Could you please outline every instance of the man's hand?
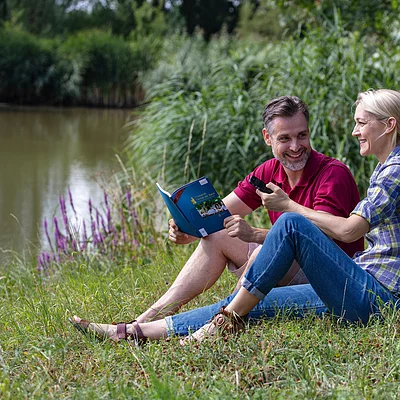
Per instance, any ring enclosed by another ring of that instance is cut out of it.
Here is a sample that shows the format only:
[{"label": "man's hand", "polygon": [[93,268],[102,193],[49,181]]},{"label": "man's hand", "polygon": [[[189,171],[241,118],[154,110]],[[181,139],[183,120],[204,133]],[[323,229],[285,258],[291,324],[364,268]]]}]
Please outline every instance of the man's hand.
[{"label": "man's hand", "polygon": [[229,237],[236,237],[245,242],[255,242],[255,229],[248,224],[241,216],[237,215],[233,215],[224,219],[224,224],[226,231],[227,229]]},{"label": "man's hand", "polygon": [[256,192],[260,197],[262,201],[263,206],[267,209],[272,211],[281,212],[286,212],[291,211],[290,208],[293,202],[285,192],[276,185],[270,182],[266,186],[271,189],[274,193],[268,194],[264,193],[257,189]]},{"label": "man's hand", "polygon": [[181,231],[180,231],[178,227],[173,219],[169,219],[169,240],[176,244],[188,244],[193,242],[197,240],[198,238],[187,234]]}]

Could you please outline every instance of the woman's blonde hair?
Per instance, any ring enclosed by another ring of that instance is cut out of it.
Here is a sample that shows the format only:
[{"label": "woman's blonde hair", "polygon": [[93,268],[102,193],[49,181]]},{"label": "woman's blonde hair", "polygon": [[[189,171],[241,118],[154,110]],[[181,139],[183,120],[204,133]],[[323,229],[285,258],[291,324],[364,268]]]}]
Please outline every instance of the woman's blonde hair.
[{"label": "woman's blonde hair", "polygon": [[400,121],[400,92],[388,89],[371,90],[359,93],[355,105],[361,105],[364,110],[374,115],[379,120],[384,120],[392,117],[396,119],[396,125],[393,136],[393,149],[400,140],[400,131],[398,128]]}]

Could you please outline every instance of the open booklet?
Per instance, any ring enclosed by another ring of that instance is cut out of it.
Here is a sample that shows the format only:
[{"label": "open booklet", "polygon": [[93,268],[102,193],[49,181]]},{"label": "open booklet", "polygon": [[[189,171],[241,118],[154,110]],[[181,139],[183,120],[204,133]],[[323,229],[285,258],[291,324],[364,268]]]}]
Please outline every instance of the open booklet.
[{"label": "open booklet", "polygon": [[158,183],[156,184],[175,222],[181,231],[200,238],[223,229],[223,222],[225,218],[231,215],[221,198],[207,177],[202,177],[179,188],[171,194],[164,190]]}]

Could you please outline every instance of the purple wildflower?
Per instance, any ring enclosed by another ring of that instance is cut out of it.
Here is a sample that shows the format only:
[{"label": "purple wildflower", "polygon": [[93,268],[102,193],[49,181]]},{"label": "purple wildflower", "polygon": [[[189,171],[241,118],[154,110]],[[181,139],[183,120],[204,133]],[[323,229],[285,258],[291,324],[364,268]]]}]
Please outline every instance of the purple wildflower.
[{"label": "purple wildflower", "polygon": [[83,220],[83,235],[81,245],[81,249],[83,252],[86,248],[88,241],[86,225],[85,220]]},{"label": "purple wildflower", "polygon": [[104,201],[107,209],[109,208],[108,199],[107,193],[104,191]]},{"label": "purple wildflower", "polygon": [[130,210],[131,204],[131,195],[130,190],[127,190],[126,193],[127,205]]},{"label": "purple wildflower", "polygon": [[44,218],[44,224],[43,222],[45,232],[50,248],[53,253],[54,251],[50,237],[48,231],[48,227],[47,220],[48,219]]},{"label": "purple wildflower", "polygon": [[133,220],[134,220],[136,228],[139,226],[139,223],[136,212],[133,208],[133,210],[131,210],[131,215]]},{"label": "purple wildflower", "polygon": [[72,236],[69,227],[69,223],[67,214],[65,198],[63,196],[59,196],[59,202],[61,210],[62,216],[66,234],[72,239]]},{"label": "purple wildflower", "polygon": [[71,188],[68,188],[68,192],[70,204],[73,211],[75,215],[75,217],[77,217],[77,213],[74,206],[72,195],[70,189]]},{"label": "purple wildflower", "polygon": [[92,214],[92,203],[90,197],[88,202],[89,206],[89,210],[90,220],[91,220],[93,219]]},{"label": "purple wildflower", "polygon": [[121,232],[124,244],[128,243],[127,242],[127,239],[125,229],[125,215],[123,210],[121,207],[120,211],[121,219]]},{"label": "purple wildflower", "polygon": [[92,238],[94,239],[92,239],[94,247],[95,246],[97,246],[98,242],[96,231],[96,222],[94,221],[91,222]]}]

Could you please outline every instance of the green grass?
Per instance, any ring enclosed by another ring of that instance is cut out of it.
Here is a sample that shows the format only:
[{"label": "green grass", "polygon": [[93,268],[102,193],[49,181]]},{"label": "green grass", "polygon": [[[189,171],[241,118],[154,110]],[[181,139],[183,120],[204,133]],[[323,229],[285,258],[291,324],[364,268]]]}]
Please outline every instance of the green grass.
[{"label": "green grass", "polygon": [[[143,264],[122,260],[113,264],[99,257],[84,265],[75,260],[46,276],[39,276],[33,267],[17,262],[2,268],[0,284],[1,305],[0,310],[0,398],[79,398],[98,399],[119,398],[174,399],[268,398],[343,398],[348,399],[371,398],[397,398],[400,367],[399,317],[391,313],[383,323],[373,322],[367,327],[341,324],[330,318],[319,319],[312,317],[302,320],[291,319],[287,317],[265,321],[249,329],[243,334],[225,341],[207,342],[199,346],[181,347],[177,337],[168,341],[152,342],[139,349],[125,343],[100,342],[80,335],[68,322],[67,318],[75,314],[100,321],[115,321],[131,319],[143,311],[163,292],[177,274],[192,249],[173,246],[173,251],[159,248],[151,263]],[[220,299],[232,289],[234,281],[227,272],[214,288],[193,302],[190,307],[201,306]]]}]

